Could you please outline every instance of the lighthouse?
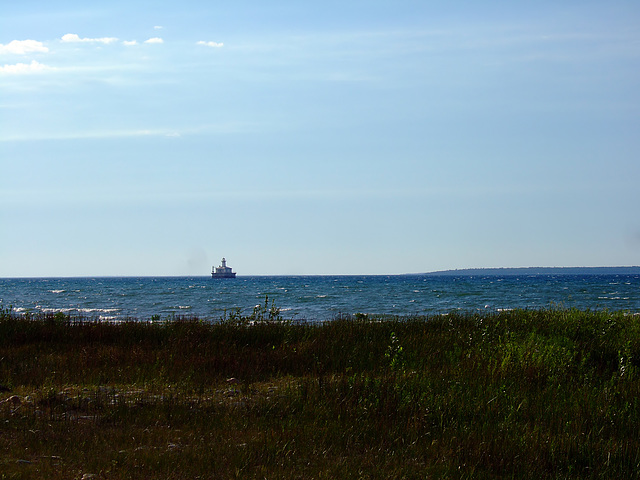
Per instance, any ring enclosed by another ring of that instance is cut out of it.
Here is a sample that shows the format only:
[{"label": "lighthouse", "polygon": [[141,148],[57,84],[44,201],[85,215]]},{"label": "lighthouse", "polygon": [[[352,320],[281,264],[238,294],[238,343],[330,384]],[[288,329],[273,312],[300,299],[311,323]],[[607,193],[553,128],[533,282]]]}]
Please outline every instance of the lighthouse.
[{"label": "lighthouse", "polygon": [[232,271],[232,268],[226,265],[226,258],[222,257],[221,264],[219,267],[212,267],[212,278],[236,278],[236,273]]}]

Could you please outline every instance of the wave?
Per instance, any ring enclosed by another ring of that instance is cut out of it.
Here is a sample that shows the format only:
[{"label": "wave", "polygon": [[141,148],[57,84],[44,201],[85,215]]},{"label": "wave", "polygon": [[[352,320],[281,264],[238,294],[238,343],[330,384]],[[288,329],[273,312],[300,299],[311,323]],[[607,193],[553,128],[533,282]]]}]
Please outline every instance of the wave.
[{"label": "wave", "polygon": [[[89,308],[69,307],[61,308],[51,307],[47,307],[35,306],[39,311],[43,313],[59,313],[57,312],[67,313],[116,313],[121,310],[117,308]],[[23,308],[20,310],[24,311],[27,310]],[[18,311],[18,309],[15,310]]]}]

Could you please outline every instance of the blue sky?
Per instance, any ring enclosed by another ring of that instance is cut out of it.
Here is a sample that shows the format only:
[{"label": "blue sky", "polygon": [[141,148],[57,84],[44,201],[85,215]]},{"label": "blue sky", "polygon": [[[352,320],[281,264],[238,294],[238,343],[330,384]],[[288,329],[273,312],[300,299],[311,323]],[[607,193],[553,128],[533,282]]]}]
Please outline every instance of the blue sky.
[{"label": "blue sky", "polygon": [[394,274],[472,267],[640,265],[640,119],[640,4],[634,1],[340,1],[313,2],[119,1],[24,1],[4,4],[0,26],[0,276],[206,275],[223,255],[239,274]]}]

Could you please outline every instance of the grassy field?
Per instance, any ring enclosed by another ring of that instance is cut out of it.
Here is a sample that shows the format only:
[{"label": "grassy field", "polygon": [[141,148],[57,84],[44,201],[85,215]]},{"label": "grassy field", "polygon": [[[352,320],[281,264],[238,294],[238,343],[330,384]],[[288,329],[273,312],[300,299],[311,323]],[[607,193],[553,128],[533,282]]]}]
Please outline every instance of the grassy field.
[{"label": "grassy field", "polygon": [[321,324],[283,322],[277,311],[264,309],[247,317],[236,314],[215,325],[192,319],[112,324],[57,315],[19,317],[8,311],[0,312],[0,444],[0,478],[96,479],[143,478],[184,479],[203,478],[457,478],[480,479],[498,478],[621,479],[640,478],[640,317],[621,313],[562,310],[516,311],[486,314],[453,314],[424,318],[379,319],[358,315]]}]

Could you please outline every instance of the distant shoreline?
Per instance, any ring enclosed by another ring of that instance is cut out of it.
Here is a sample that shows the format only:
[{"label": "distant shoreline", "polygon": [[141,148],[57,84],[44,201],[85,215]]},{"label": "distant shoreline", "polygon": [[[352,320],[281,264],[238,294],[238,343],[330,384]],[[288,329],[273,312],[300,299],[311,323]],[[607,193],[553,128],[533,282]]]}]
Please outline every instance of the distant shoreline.
[{"label": "distant shoreline", "polygon": [[436,271],[424,273],[427,275],[450,276],[499,275],[617,275],[640,275],[640,266],[627,266],[623,267],[527,267],[505,268],[476,268]]},{"label": "distant shoreline", "polygon": [[[430,276],[473,276],[482,275],[486,276],[525,275],[640,275],[640,266],[618,266],[614,267],[503,267],[481,268],[469,268],[424,272],[395,273],[359,274],[250,274],[240,275],[236,278],[287,277],[376,277],[425,275]],[[61,276],[30,276],[4,277],[0,276],[0,280],[29,280],[36,279],[40,280],[47,279],[61,280],[84,279],[134,279],[157,278],[200,278],[211,277],[211,275],[191,274],[193,275],[83,275]]]}]

